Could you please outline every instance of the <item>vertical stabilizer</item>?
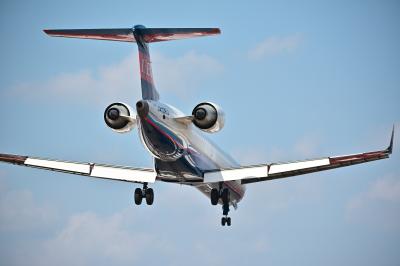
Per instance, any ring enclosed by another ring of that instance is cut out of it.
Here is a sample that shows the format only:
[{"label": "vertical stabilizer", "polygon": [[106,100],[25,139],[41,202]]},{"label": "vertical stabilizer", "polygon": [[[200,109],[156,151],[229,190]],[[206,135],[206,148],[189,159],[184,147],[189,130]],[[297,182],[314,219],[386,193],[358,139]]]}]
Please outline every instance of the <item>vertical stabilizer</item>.
[{"label": "vertical stabilizer", "polygon": [[159,94],[155,87],[152,72],[151,62],[148,44],[145,40],[145,33],[141,32],[146,28],[143,26],[139,25],[134,27],[134,31],[133,32],[136,42],[138,46],[139,56],[139,61],[141,81],[142,99],[158,101],[159,99]]}]

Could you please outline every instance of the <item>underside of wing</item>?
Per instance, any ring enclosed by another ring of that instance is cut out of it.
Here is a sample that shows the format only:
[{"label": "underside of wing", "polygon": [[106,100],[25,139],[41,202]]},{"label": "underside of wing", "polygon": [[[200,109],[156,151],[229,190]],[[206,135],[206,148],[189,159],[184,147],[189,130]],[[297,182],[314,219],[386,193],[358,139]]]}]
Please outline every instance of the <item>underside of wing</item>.
[{"label": "underside of wing", "polygon": [[137,168],[118,166],[89,163],[83,163],[62,161],[38,158],[7,154],[0,154],[0,162],[12,163],[13,164],[53,171],[63,172],[72,174],[98,178],[138,183],[154,183],[156,178],[156,173],[153,169]]},{"label": "underside of wing", "polygon": [[50,36],[55,37],[77,38],[84,39],[107,40],[113,41],[134,42],[136,41],[133,32],[131,28],[118,28],[114,29],[68,29],[46,30],[43,31]]},{"label": "underside of wing", "polygon": [[220,34],[220,29],[216,28],[147,28],[141,30],[144,35],[145,41],[149,43],[154,42],[168,41],[175,40],[191,38],[196,37],[208,36]]},{"label": "underside of wing", "polygon": [[388,158],[392,152],[393,148],[394,129],[393,127],[390,143],[388,148],[383,150],[355,154],[342,156],[336,156],[317,159],[308,160],[284,163],[275,163],[249,166],[231,169],[222,169],[209,171],[204,174],[204,182],[216,182],[236,180],[241,180],[241,184],[246,184],[282,178],[299,175],[321,171],[363,163]]}]

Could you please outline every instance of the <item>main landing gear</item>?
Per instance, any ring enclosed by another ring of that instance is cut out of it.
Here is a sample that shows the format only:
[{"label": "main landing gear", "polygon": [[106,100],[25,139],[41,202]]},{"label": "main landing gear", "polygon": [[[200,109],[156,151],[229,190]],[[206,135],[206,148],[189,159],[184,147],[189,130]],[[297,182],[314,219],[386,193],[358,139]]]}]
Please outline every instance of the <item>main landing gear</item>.
[{"label": "main landing gear", "polygon": [[154,201],[154,192],[152,188],[148,188],[147,183],[144,183],[143,185],[143,189],[137,188],[135,189],[134,194],[134,200],[136,205],[141,205],[143,198],[145,198],[147,205],[152,205]]},{"label": "main landing gear", "polygon": [[210,194],[211,202],[212,205],[217,205],[220,199],[222,200],[223,217],[221,219],[221,225],[223,226],[228,225],[226,226],[231,226],[231,218],[227,216],[230,210],[229,207],[230,197],[230,193],[229,189],[226,188],[222,189],[222,184],[220,184],[220,188],[218,189],[214,188],[212,189]]}]

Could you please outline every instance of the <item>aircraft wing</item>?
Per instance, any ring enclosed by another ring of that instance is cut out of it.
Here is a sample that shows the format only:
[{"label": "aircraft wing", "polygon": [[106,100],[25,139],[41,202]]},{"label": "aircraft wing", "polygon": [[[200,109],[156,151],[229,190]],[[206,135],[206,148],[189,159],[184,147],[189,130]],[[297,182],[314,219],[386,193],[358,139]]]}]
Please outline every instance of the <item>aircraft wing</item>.
[{"label": "aircraft wing", "polygon": [[363,163],[388,158],[392,151],[393,147],[394,127],[393,128],[390,143],[388,148],[383,150],[340,156],[336,156],[309,160],[281,163],[276,163],[256,165],[230,169],[223,169],[208,171],[204,173],[204,182],[211,183],[225,181],[240,180],[242,184],[252,183],[271,180],[316,172]]},{"label": "aircraft wing", "polygon": [[157,173],[152,169],[137,168],[118,166],[89,163],[83,163],[62,161],[38,158],[7,154],[0,154],[0,162],[8,163],[25,166],[48,170],[68,173],[78,175],[106,179],[138,183],[151,183],[155,182]]}]

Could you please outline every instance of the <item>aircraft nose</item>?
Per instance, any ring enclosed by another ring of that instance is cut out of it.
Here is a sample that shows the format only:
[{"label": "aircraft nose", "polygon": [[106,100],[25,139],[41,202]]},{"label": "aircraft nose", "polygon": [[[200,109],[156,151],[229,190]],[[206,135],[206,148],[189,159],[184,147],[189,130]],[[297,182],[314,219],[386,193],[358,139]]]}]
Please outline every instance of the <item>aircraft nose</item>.
[{"label": "aircraft nose", "polygon": [[140,117],[146,117],[149,111],[149,103],[148,105],[147,101],[141,100],[136,103],[136,108],[137,112]]}]

